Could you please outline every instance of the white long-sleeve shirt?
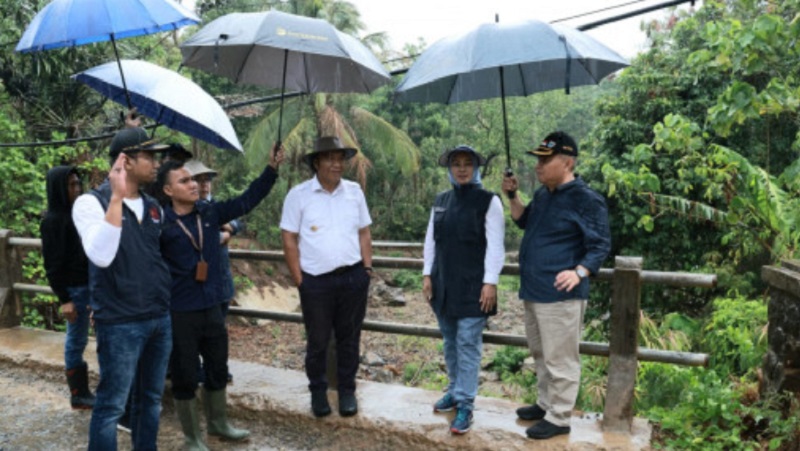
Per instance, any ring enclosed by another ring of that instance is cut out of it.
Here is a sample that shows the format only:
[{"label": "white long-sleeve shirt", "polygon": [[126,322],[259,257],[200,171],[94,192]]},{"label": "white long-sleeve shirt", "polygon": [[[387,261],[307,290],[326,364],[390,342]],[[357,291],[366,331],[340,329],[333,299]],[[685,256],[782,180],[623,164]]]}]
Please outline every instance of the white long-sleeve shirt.
[{"label": "white long-sleeve shirt", "polygon": [[[116,255],[119,246],[122,228],[113,225],[105,220],[106,213],[99,201],[94,195],[86,193],[78,197],[73,206],[72,213],[73,221],[80,237],[85,252],[90,261],[97,266],[103,268],[110,266]],[[135,215],[140,223],[144,213],[144,200],[140,197],[135,199],[123,198],[123,202]]]},{"label": "white long-sleeve shirt", "polygon": [[[487,245],[484,261],[484,269],[483,284],[498,285],[499,276],[504,264],[505,253],[504,244],[505,223],[502,204],[498,196],[493,196],[485,220],[485,229]],[[434,215],[432,208],[427,229],[423,251],[424,264],[423,269],[423,275],[428,277],[431,273],[435,255],[435,241],[433,235],[433,221]]]}]

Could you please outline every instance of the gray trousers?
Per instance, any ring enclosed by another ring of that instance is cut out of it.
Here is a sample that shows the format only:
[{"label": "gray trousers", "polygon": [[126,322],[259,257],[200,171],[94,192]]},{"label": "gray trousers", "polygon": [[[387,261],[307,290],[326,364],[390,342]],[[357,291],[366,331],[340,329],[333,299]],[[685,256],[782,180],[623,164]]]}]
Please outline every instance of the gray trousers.
[{"label": "gray trousers", "polygon": [[538,397],[537,404],[547,412],[545,420],[557,426],[569,426],[572,412],[576,401],[580,385],[581,365],[579,350],[586,300],[569,300],[550,303],[525,301],[525,321],[526,333],[529,349],[534,360],[538,383]]}]

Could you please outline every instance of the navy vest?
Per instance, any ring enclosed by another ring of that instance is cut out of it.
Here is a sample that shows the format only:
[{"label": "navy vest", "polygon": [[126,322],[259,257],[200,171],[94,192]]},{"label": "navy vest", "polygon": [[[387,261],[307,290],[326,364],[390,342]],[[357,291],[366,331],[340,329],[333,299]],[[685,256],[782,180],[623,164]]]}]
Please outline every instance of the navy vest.
[{"label": "navy vest", "polygon": [[[486,217],[491,201],[495,194],[474,185],[464,185],[437,195],[434,205],[433,229],[435,244],[435,256],[431,274],[433,294],[432,306],[437,314],[457,318],[486,316],[481,310],[479,301],[483,284],[484,262],[487,246],[485,225]],[[488,315],[496,315],[496,308]]]},{"label": "navy vest", "polygon": [[[103,269],[90,262],[89,267],[90,273],[91,303],[95,321],[106,323],[120,323],[144,320],[161,317],[169,313],[170,289],[170,273],[161,255],[159,241],[162,219],[162,209],[153,198],[141,192],[144,206],[144,215],[140,224],[136,216],[127,206],[123,205],[122,231],[118,251],[111,265]],[[91,193],[99,200],[104,210],[107,210],[111,195],[110,185],[105,183]]]}]

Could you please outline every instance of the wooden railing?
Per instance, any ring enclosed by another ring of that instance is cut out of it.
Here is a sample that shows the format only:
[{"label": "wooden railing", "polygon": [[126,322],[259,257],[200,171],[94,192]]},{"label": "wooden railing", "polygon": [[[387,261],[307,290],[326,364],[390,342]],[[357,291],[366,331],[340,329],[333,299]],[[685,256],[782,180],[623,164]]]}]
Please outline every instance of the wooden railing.
[{"label": "wooden railing", "polygon": [[[710,288],[716,285],[717,275],[676,272],[642,271],[642,258],[616,256],[614,269],[601,269],[592,280],[612,283],[610,343],[580,342],[581,354],[609,357],[609,374],[603,423],[606,430],[629,432],[633,417],[633,400],[638,360],[690,366],[707,366],[710,357],[706,354],[650,349],[638,346],[641,288],[643,284],[656,284],[675,287],[691,287]],[[50,287],[21,282],[19,248],[41,248],[41,239],[13,237],[9,231],[0,229],[0,327],[14,327],[21,323],[20,292],[52,294]],[[362,328],[368,331],[425,337],[442,338],[438,328],[411,324],[400,324],[366,320]],[[231,307],[230,314],[269,320],[302,323],[302,314]],[[377,268],[422,270],[422,259],[373,256],[372,266]],[[230,249],[230,258],[278,262],[284,263],[283,253],[279,251],[261,251]],[[528,347],[525,336],[484,332],[483,343]],[[394,248],[419,249],[421,245],[414,243],[376,242],[374,248]],[[506,264],[501,274],[518,275],[520,267],[516,264]]]}]

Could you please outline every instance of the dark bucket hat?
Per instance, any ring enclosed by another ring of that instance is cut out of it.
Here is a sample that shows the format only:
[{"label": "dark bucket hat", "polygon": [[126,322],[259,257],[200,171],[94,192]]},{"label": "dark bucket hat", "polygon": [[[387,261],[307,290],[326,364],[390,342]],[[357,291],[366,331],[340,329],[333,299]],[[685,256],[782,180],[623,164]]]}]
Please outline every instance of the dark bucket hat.
[{"label": "dark bucket hat", "polygon": [[344,147],[338,137],[333,136],[331,137],[320,137],[315,141],[314,150],[303,156],[303,159],[307,165],[314,171],[313,162],[315,157],[320,154],[333,151],[343,151],[345,155],[345,160],[349,160],[358,152],[356,148]]},{"label": "dark bucket hat", "polygon": [[486,164],[486,159],[470,146],[460,145],[450,149],[445,150],[439,158],[438,164],[443,167],[448,167],[450,158],[452,154],[461,152],[470,153],[477,157],[478,165],[482,166]]}]

